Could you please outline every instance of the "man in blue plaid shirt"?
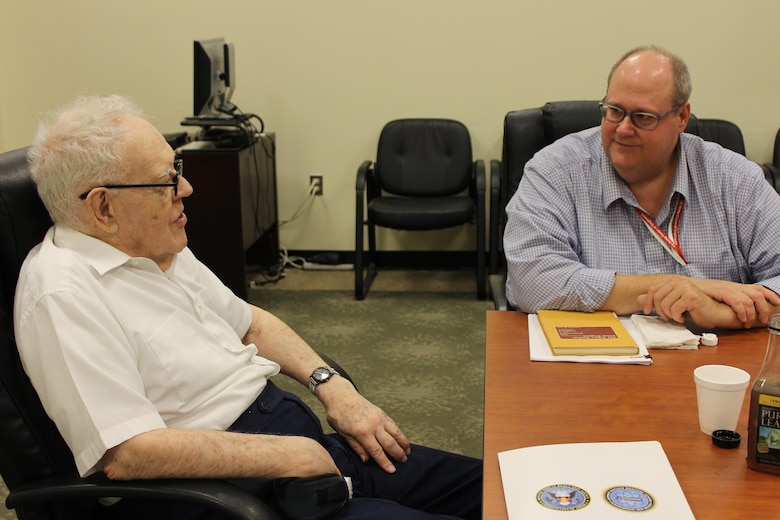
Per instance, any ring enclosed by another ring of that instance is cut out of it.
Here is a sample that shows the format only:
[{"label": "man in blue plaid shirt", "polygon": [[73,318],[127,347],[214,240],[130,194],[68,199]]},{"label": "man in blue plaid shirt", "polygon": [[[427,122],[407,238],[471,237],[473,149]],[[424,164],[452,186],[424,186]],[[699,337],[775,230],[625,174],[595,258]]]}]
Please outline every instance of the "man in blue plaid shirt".
[{"label": "man in blue plaid shirt", "polygon": [[780,309],[780,239],[776,228],[780,218],[780,197],[765,180],[760,167],[738,154],[684,132],[689,119],[691,83],[687,67],[679,58],[657,47],[640,47],[625,54],[610,71],[607,92],[601,104],[602,126],[564,137],[543,150],[527,163],[522,181],[506,209],[508,218],[504,241],[508,267],[507,296],[510,303],[526,313],[546,308],[585,311],[604,309],[622,314],[655,312],[664,318],[705,328],[743,328],[765,325],[770,315]]}]

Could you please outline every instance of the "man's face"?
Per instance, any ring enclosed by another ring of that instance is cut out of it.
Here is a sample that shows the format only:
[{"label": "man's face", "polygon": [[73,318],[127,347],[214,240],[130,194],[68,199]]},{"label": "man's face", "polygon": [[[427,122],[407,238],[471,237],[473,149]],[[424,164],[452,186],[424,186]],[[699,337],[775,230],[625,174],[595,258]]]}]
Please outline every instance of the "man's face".
[{"label": "man's face", "polygon": [[[601,129],[602,141],[605,152],[620,176],[630,185],[647,181],[665,173],[672,163],[679,135],[686,127],[691,107],[687,104],[660,121],[658,127],[653,130],[644,130],[636,127],[627,115],[619,124],[602,119]],[[673,78],[671,64],[666,60],[652,52],[644,52],[630,57],[617,67],[610,82],[604,103],[618,107],[627,112],[642,112],[661,115],[672,109]]]},{"label": "man's face", "polygon": [[[173,259],[188,243],[185,230],[186,216],[183,212],[183,199],[192,193],[192,187],[184,177],[180,177],[177,196],[173,195],[173,187],[155,187],[112,190],[109,198],[114,208],[117,227],[111,244],[131,256],[153,259],[164,271],[170,266]],[[139,118],[133,118],[128,135],[124,153],[128,174],[123,183],[170,183],[174,174],[174,152],[160,133],[148,122]]]}]

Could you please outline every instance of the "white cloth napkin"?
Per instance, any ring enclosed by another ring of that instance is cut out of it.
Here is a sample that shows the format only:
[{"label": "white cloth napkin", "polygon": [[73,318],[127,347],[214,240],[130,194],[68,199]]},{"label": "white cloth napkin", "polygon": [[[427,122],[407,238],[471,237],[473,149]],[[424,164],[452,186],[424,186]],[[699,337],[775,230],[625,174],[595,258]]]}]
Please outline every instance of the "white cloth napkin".
[{"label": "white cloth napkin", "polygon": [[648,349],[668,349],[693,350],[698,349],[700,336],[694,334],[682,324],[674,322],[666,321],[662,318],[658,316],[653,316],[633,314],[631,320],[640,333]]}]

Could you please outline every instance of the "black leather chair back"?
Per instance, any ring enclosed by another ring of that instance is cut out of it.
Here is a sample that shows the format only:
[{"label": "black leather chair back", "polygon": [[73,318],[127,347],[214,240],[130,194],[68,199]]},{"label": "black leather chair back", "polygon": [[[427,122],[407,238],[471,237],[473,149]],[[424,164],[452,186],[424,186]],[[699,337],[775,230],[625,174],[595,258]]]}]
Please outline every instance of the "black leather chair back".
[{"label": "black leather chair back", "polygon": [[[0,154],[0,474],[10,490],[29,482],[56,475],[77,474],[72,455],[55,426],[45,413],[35,391],[21,366],[13,331],[13,298],[21,264],[32,247],[39,243],[52,223],[30,177],[26,158],[27,147]],[[25,513],[25,518],[57,518],[57,512],[43,508],[36,514]]]},{"label": "black leather chair back", "polygon": [[39,198],[34,184],[31,179],[27,162],[27,147],[0,154],[0,275],[1,279],[0,292],[3,310],[12,308],[14,293],[20,267],[30,249],[41,241],[46,231],[53,224],[43,204]]},{"label": "black leather chair back", "polygon": [[763,163],[762,166],[767,182],[774,187],[777,192],[780,193],[780,131],[779,129],[775,136],[772,163]]},{"label": "black leather chair back", "polygon": [[737,125],[731,122],[718,119],[697,119],[692,115],[686,130],[687,133],[691,133],[699,136],[704,140],[717,143],[726,148],[745,156],[746,152],[743,136],[741,131]]},{"label": "black leather chair back", "polygon": [[446,119],[402,119],[389,122],[384,126],[379,139],[375,172],[380,188],[389,193],[402,196],[435,197],[456,195],[468,188],[471,180],[473,164],[470,135],[466,127],[460,122]]},{"label": "black leather chair back", "polygon": [[775,136],[773,152],[773,164],[778,167],[780,167],[780,128]]},{"label": "black leather chair back", "polygon": [[522,177],[525,165],[535,153],[563,136],[599,125],[601,121],[601,114],[597,101],[563,101],[565,102],[547,103],[542,107],[509,112],[506,116],[504,122],[502,161],[502,191],[505,195],[502,199],[507,202],[516,189]]},{"label": "black leather chair back", "polygon": [[[510,112],[505,116],[502,161],[503,176],[506,180],[505,203],[516,190],[522,176],[525,165],[537,151],[566,135],[600,125],[601,117],[598,101],[594,100],[576,101],[548,102],[543,107]],[[736,125],[728,121],[713,119],[699,119],[692,113],[685,132],[700,136],[706,140],[715,142],[745,156],[745,148],[742,133]]]}]

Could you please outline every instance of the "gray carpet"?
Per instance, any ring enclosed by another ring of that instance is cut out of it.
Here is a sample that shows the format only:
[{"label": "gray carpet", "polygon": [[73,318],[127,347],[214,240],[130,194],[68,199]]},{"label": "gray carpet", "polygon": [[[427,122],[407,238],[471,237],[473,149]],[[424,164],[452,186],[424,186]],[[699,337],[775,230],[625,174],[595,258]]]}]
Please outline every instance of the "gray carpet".
[{"label": "gray carpet", "polygon": [[[476,300],[473,292],[424,292],[372,291],[365,301],[356,301],[349,290],[268,290],[261,288],[250,290],[250,301],[274,313],[288,323],[317,350],[324,352],[344,366],[356,382],[362,394],[389,413],[413,442],[476,457],[482,457],[482,445],[485,321],[485,311],[493,307],[490,303]],[[300,395],[322,416],[322,411],[315,399],[300,385],[281,376],[275,379],[279,385]],[[0,506],[0,520],[16,518],[14,514]],[[0,499],[4,501],[7,492],[0,481]]]},{"label": "gray carpet", "polygon": [[[482,455],[485,324],[485,311],[493,307],[487,302],[476,300],[473,293],[424,293],[372,291],[365,301],[355,301],[350,291],[269,291],[255,290],[249,295],[252,302],[274,313],[288,323],[316,350],[324,352],[344,366],[356,382],[361,393],[390,414],[413,442],[477,457]],[[300,386],[294,383],[284,388],[299,390]],[[317,402],[309,395],[308,403]]]}]

